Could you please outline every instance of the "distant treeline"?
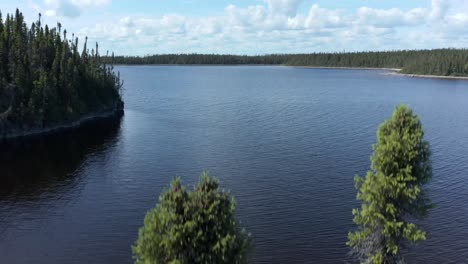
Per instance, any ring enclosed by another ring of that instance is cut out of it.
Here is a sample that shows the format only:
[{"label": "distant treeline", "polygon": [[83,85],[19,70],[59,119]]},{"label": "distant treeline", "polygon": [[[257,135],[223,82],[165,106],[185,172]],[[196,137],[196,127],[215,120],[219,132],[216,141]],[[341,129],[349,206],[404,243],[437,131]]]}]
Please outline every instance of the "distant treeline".
[{"label": "distant treeline", "polygon": [[4,20],[0,14],[0,137],[12,130],[19,131],[56,125],[64,122],[76,120],[87,115],[114,110],[123,106],[120,93],[121,83],[119,76],[115,75],[111,66],[106,66],[106,61],[101,61],[98,50],[98,45],[89,52],[85,39],[83,51],[78,52],[78,38],[67,38],[67,31],[62,29],[60,23],[54,28],[42,25],[41,16],[28,27],[21,12],[17,9],[14,15],[8,14]]},{"label": "distant treeline", "polygon": [[[258,56],[236,55],[199,54],[165,54],[161,55],[152,55],[140,57],[138,56],[115,56],[114,59],[115,64],[132,64],[136,65],[143,64],[174,64],[189,65],[194,64],[200,65],[204,64],[219,65],[227,64],[225,65],[247,64],[284,64],[285,60],[291,55],[266,55]],[[106,60],[111,61],[111,57],[107,57]]]},{"label": "distant treeline", "polygon": [[[401,68],[403,73],[435,75],[452,76],[468,76],[468,49],[435,49],[433,50],[413,50],[370,52],[317,53],[307,54],[277,54],[253,56],[239,55],[193,54],[178,54],[152,55],[140,57],[136,56],[117,56],[113,59],[116,64],[228,64],[245,64],[256,65],[260,64],[279,65],[302,66],[333,67],[362,67],[385,68]],[[106,56],[106,61],[110,62],[111,58]]]}]

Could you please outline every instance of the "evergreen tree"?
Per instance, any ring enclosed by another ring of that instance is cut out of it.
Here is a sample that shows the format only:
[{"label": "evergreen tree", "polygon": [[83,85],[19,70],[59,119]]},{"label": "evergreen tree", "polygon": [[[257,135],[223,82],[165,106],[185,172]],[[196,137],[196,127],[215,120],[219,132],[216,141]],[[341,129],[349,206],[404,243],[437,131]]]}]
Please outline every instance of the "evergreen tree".
[{"label": "evergreen tree", "polygon": [[77,53],[78,39],[67,40],[67,30],[62,30],[62,26],[59,22],[56,28],[50,28],[42,25],[41,16],[28,28],[24,20],[23,14],[17,9],[14,15],[7,14],[5,21],[0,13],[0,137],[12,132],[22,131],[32,127],[46,127],[77,119],[86,115],[103,112],[120,110],[124,107],[121,98],[121,91],[122,83],[118,75],[114,74],[112,66],[100,64],[99,53],[93,54],[93,60],[88,60],[88,52],[85,45],[82,54]]},{"label": "evergreen tree", "polygon": [[409,219],[425,217],[432,205],[429,203],[422,186],[431,179],[432,173],[429,144],[424,138],[424,133],[421,123],[416,115],[407,106],[401,105],[395,111],[391,119],[382,124],[378,130],[378,139],[374,147],[371,170],[365,178],[356,176],[357,199],[362,202],[361,209],[353,209],[354,222],[359,226],[358,230],[349,234],[348,244],[363,263],[385,264],[402,262],[401,250],[406,241],[412,243],[426,239],[426,233]]},{"label": "evergreen tree", "polygon": [[235,219],[235,211],[236,205],[234,199],[230,198],[228,193],[219,190],[219,184],[217,180],[204,173],[194,191],[188,191],[181,183],[179,178],[173,181],[169,190],[163,192],[159,198],[159,204],[147,213],[144,221],[144,225],[139,232],[139,237],[133,249],[136,263],[178,263],[182,264],[189,263],[246,263],[246,254],[249,248],[250,242],[249,236],[240,228],[238,223]]}]

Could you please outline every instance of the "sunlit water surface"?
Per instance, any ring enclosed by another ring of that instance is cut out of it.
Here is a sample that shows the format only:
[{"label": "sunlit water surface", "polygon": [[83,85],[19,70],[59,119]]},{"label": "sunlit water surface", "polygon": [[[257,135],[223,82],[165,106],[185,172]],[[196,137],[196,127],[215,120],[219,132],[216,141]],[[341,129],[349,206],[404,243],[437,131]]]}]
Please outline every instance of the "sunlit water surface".
[{"label": "sunlit water surface", "polygon": [[119,66],[119,70],[125,83],[124,97],[126,104],[125,116],[119,121],[92,124],[81,129],[52,137],[18,141],[0,146],[0,263],[132,263],[131,245],[136,239],[146,211],[155,205],[159,194],[175,176],[181,176],[185,184],[194,185],[202,170],[208,170],[220,179],[223,187],[230,190],[237,200],[238,217],[253,236],[255,245],[252,263],[345,263],[349,249],[345,246],[348,231],[354,228],[351,211],[356,205],[353,179],[356,174],[364,175],[370,164],[369,160],[379,124],[391,116],[393,109],[400,103],[408,104],[420,116],[433,151],[434,177],[429,186],[431,199],[438,205],[421,224],[430,233],[427,241],[409,249],[408,257],[409,263],[467,263],[468,256],[468,82],[388,76],[382,71],[305,69],[283,67],[251,66]]}]

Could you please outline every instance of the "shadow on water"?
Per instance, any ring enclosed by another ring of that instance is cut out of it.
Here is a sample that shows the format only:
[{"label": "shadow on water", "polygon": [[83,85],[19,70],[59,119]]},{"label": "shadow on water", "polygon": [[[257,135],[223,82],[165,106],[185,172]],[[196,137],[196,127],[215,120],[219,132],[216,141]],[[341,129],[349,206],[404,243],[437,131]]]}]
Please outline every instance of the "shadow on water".
[{"label": "shadow on water", "polygon": [[75,172],[84,164],[90,155],[104,152],[119,140],[122,117],[89,122],[78,128],[51,135],[47,135],[30,138],[18,139],[0,143],[0,201],[9,199],[20,200],[27,200],[36,199],[46,192],[48,197],[57,191],[63,193],[65,189],[72,188],[79,174]]}]

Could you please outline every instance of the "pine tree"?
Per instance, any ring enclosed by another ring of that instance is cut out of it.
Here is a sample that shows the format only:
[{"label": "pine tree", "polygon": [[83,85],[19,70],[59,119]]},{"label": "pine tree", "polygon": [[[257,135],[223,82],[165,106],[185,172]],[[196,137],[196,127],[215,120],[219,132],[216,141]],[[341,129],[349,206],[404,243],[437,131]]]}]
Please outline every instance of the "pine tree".
[{"label": "pine tree", "polygon": [[250,247],[250,237],[239,225],[235,218],[235,202],[226,192],[219,190],[219,182],[204,172],[193,191],[188,191],[181,183],[179,178],[173,181],[170,189],[161,194],[158,205],[147,213],[144,221],[144,225],[139,232],[139,237],[133,249],[136,263],[177,263],[181,264],[214,263],[247,263],[246,254]]},{"label": "pine tree", "polygon": [[[13,15],[7,14],[4,20],[0,11],[0,135],[4,135],[11,131],[16,131],[33,127],[40,127],[49,126],[80,118],[82,116],[97,112],[121,110],[123,106],[120,93],[122,83],[114,81],[119,77],[112,71],[110,66],[101,66],[98,53],[93,59],[98,63],[88,64],[86,48],[82,55],[77,52],[78,39],[67,40],[67,31],[63,30],[62,38],[62,26],[59,22],[56,28],[50,28],[46,25],[42,26],[41,15],[28,29],[22,13],[17,9]],[[109,102],[119,102],[115,104]],[[116,104],[119,108],[115,109]]]},{"label": "pine tree", "polygon": [[408,219],[425,217],[432,206],[427,199],[423,186],[431,179],[432,173],[429,143],[424,140],[424,133],[421,123],[416,115],[407,106],[401,105],[395,110],[391,119],[382,124],[378,130],[378,139],[374,147],[371,169],[365,178],[356,176],[357,199],[362,202],[361,209],[353,209],[354,221],[359,227],[357,231],[349,233],[348,245],[352,247],[353,251],[363,263],[373,263],[377,264],[398,263],[403,260],[401,250],[406,241],[412,243],[426,239],[426,233],[418,226]]}]

